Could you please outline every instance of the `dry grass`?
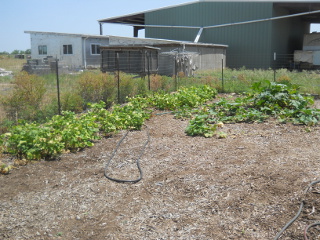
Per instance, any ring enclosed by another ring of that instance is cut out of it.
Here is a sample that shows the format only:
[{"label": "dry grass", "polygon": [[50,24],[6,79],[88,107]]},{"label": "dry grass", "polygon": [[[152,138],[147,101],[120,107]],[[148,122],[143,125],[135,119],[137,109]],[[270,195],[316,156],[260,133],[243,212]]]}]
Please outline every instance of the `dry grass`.
[{"label": "dry grass", "polygon": [[2,122],[5,118],[6,114],[4,110],[0,104],[0,122]]},{"label": "dry grass", "polygon": [[0,56],[0,68],[2,68],[6,70],[7,71],[12,71],[13,73],[14,74],[20,71],[21,71],[23,66],[26,61],[25,59],[15,59],[14,57],[10,56]]},{"label": "dry grass", "polygon": [[[13,88],[14,84],[7,83],[3,83],[1,84],[0,82],[0,100],[2,95],[3,96],[5,95]],[[2,104],[0,104],[0,122],[4,121],[6,118],[6,113],[3,108]]]}]

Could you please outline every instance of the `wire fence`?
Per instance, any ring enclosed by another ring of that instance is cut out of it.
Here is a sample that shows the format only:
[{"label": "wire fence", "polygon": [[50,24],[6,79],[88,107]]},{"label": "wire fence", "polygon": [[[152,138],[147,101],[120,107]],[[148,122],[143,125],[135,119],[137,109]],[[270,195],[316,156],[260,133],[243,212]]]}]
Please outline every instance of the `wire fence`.
[{"label": "wire fence", "polygon": [[[194,53],[182,54],[165,53],[161,55],[151,54],[140,55],[131,53],[125,55],[115,54],[105,59],[104,65],[95,58],[96,64],[91,64],[89,69],[82,70],[80,66],[74,67],[52,58],[41,61],[0,57],[0,93],[1,97],[9,95],[15,88],[14,79],[23,69],[41,75],[50,87],[45,102],[54,102],[54,108],[41,114],[42,117],[49,117],[53,114],[60,114],[62,110],[71,110],[84,111],[83,102],[89,102],[102,100],[108,103],[124,103],[127,98],[139,94],[143,94],[149,91],[164,91],[168,92],[175,91],[182,86],[206,84],[213,86],[220,92],[243,92],[248,91],[254,82],[264,80],[296,83],[302,86],[302,92],[320,95],[320,71],[308,67],[314,71],[305,71],[302,63],[294,63],[292,55],[277,55],[274,65],[265,69],[256,68],[252,65],[234,68],[223,59],[217,65],[217,58],[206,64],[213,67],[207,70],[198,70],[197,65],[199,54]],[[4,108],[0,103],[0,123],[7,114]],[[16,111],[10,119],[24,115]],[[92,73],[94,76],[85,76],[86,73]],[[262,64],[265,58],[260,56]],[[258,57],[248,55],[247,58]],[[87,61],[93,63],[94,58]],[[28,60],[28,68],[24,67]],[[102,74],[101,69],[107,73]],[[17,111],[24,108],[20,106]],[[20,105],[26,104],[22,101]]]},{"label": "wire fence", "polygon": [[[72,73],[86,69],[100,69],[107,72],[113,72],[119,70],[128,73],[133,73],[146,76],[148,73],[171,76],[182,72],[187,76],[191,76],[203,68],[199,62],[203,56],[196,52],[165,52],[157,54],[151,52],[144,55],[137,52],[120,52],[122,53],[110,54],[105,58],[101,58],[101,56],[87,57],[85,61],[77,59],[77,60],[70,58],[66,60],[59,59],[59,69],[60,74],[68,73]],[[311,62],[294,62],[294,54],[277,54],[273,53],[268,55],[248,54],[244,55],[234,54],[227,55],[226,59],[212,59],[212,63],[209,58],[204,68],[213,70],[221,68],[221,62],[224,61],[224,67],[231,69],[238,69],[242,68],[249,69],[275,69],[302,70],[315,70],[320,69],[320,66],[314,66]],[[20,71],[25,70],[31,73],[42,75],[55,73],[55,57],[48,57],[41,59],[29,59],[27,55],[24,59],[4,55],[0,55],[0,65],[2,76],[9,73],[3,73],[6,71],[10,71],[14,74]]]}]

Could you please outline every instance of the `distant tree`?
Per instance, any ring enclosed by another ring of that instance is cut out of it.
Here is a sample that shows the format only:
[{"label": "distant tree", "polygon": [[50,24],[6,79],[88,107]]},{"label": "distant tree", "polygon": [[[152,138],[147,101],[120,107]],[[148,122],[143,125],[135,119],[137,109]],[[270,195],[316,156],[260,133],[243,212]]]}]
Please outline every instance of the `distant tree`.
[{"label": "distant tree", "polygon": [[9,55],[9,52],[3,51],[4,52],[0,52],[0,55]]},{"label": "distant tree", "polygon": [[20,54],[24,54],[24,51],[19,50],[15,50],[10,53],[13,55]]},{"label": "distant tree", "polygon": [[31,54],[31,49],[27,49],[25,52],[25,54]]}]

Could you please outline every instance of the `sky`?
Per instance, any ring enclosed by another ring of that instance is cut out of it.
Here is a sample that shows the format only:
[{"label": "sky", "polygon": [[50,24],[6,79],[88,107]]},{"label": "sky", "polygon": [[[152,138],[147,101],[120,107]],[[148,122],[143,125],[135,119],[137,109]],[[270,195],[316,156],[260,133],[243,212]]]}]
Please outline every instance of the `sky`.
[{"label": "sky", "polygon": [[[1,0],[0,25],[0,52],[6,51],[10,53],[14,50],[23,50],[30,49],[31,45],[30,40],[30,34],[23,33],[25,31],[39,31],[50,32],[73,33],[100,35],[100,30],[99,25],[97,20],[124,15],[178,4],[190,2],[192,0],[99,0]],[[133,27],[125,26],[114,24],[103,24],[103,34],[128,37],[133,37]],[[144,37],[143,32],[139,31],[139,37]]]},{"label": "sky", "polygon": [[[193,0],[1,0],[0,27],[0,52],[6,51],[10,53],[14,50],[23,50],[30,49],[30,35],[23,32],[26,31],[39,31],[50,32],[73,33],[99,35],[100,31],[99,25],[97,20],[107,18],[119,16],[169,6],[190,2]],[[103,24],[103,35],[109,35],[130,37],[134,36],[132,27],[113,24]],[[312,27],[311,31],[320,31],[320,27]],[[139,37],[143,37],[143,31],[139,31]]]}]

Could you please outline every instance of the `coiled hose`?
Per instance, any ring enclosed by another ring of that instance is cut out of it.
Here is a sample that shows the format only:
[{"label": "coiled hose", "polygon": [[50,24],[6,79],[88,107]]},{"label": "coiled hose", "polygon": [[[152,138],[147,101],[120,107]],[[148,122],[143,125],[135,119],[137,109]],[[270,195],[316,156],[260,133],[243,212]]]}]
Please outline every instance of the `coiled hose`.
[{"label": "coiled hose", "polygon": [[148,129],[149,128],[145,125],[146,127],[147,139],[141,149],[137,159],[136,161],[137,167],[139,171],[139,177],[136,179],[132,180],[128,180],[118,179],[110,177],[107,173],[107,169],[108,169],[110,163],[114,157],[124,139],[126,138],[129,132],[128,130],[126,133],[120,140],[117,144],[112,154],[105,167],[104,173],[105,177],[109,179],[110,180],[121,183],[136,183],[140,181],[143,177],[143,173],[141,168],[140,165],[140,159],[144,152],[148,143],[149,143],[150,139],[150,135]]},{"label": "coiled hose", "polygon": [[[299,217],[301,213],[304,206],[304,201],[302,201],[300,205],[300,207],[297,213],[294,218],[291,219],[281,230],[276,236],[274,239],[274,240],[278,240],[279,238],[288,227]],[[320,225],[320,223],[317,222],[317,223],[312,224],[306,227],[304,234],[305,238],[305,240],[308,240],[307,236],[307,232],[309,228],[314,227],[312,226]],[[311,187],[315,184],[319,183],[320,181],[320,180],[316,180],[316,181],[310,183],[306,189],[304,191],[304,195],[306,194]]]}]

